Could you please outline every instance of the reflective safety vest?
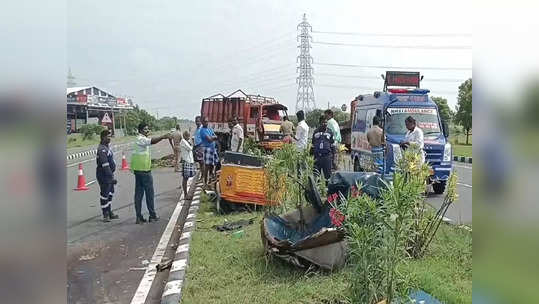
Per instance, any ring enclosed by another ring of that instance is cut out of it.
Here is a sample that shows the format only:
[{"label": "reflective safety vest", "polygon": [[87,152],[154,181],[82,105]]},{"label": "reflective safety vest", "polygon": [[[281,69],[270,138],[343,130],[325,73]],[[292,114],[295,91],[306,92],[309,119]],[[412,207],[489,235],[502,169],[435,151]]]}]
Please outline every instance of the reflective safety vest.
[{"label": "reflective safety vest", "polygon": [[139,135],[136,140],[134,146],[134,150],[131,156],[131,162],[130,166],[133,171],[151,171],[151,157],[150,153],[151,139],[142,135]]}]

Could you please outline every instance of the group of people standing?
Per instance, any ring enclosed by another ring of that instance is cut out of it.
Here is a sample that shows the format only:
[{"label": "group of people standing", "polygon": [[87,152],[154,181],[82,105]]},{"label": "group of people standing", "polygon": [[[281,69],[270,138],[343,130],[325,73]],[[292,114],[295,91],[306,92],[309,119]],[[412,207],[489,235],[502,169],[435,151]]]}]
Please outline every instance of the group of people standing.
[{"label": "group of people standing", "polygon": [[[134,174],[135,182],[134,204],[137,224],[158,221],[159,217],[155,211],[153,179],[151,172],[151,163],[150,146],[168,138],[174,153],[174,166],[176,172],[181,172],[182,179],[181,186],[183,190],[185,199],[192,199],[188,196],[187,187],[187,181],[197,173],[196,163],[202,173],[202,177],[205,188],[211,179],[215,177],[215,172],[219,165],[219,141],[213,129],[209,127],[207,118],[198,116],[195,118],[196,129],[193,136],[187,131],[181,132],[179,125],[170,133],[155,137],[149,137],[150,131],[148,123],[142,122],[137,126],[138,133],[131,159],[131,169]],[[312,152],[315,158],[315,169],[328,179],[333,168],[336,168],[336,150],[341,141],[340,130],[331,110],[326,110],[319,120],[320,124],[312,136]],[[110,130],[104,130],[100,135],[100,143],[97,150],[97,162],[96,175],[100,188],[100,202],[104,221],[108,222],[119,217],[112,212],[111,203],[114,192],[114,187],[117,183],[114,174],[116,168],[112,151],[109,147],[110,139]],[[285,116],[280,130],[285,136],[284,140],[290,143],[294,143],[299,151],[303,151],[308,147],[309,127],[305,120],[305,113],[301,110],[296,113],[298,121],[297,127]],[[236,116],[229,122],[230,132],[230,138],[227,150],[242,153],[244,142],[244,131]],[[142,214],[142,200],[145,196],[149,216],[147,221]]]},{"label": "group of people standing", "polygon": [[[341,137],[340,128],[337,122],[334,118],[334,114],[332,110],[328,109],[319,117],[319,126],[314,131],[311,140],[312,145],[310,153],[313,154],[315,161],[315,169],[317,174],[323,174],[326,179],[330,177],[332,170],[336,169],[338,160],[337,153],[338,148],[341,142]],[[301,110],[296,113],[298,122],[297,127],[285,116],[281,125],[280,130],[284,135],[284,141],[288,143],[295,143],[298,150],[303,152],[308,146],[309,132],[310,128],[305,120],[305,112]]]}]

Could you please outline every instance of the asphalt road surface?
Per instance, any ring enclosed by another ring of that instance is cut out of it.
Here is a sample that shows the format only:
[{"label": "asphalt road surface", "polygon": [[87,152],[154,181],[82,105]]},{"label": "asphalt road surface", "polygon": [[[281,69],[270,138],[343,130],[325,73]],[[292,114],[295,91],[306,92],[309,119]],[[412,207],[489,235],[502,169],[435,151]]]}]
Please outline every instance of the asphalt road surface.
[{"label": "asphalt road surface", "polygon": [[[129,171],[120,171],[122,154],[117,152],[115,156],[117,167],[115,175],[118,182],[111,208],[121,217],[109,223],[103,223],[99,200],[99,188],[95,181],[95,156],[71,161],[66,167],[68,190],[67,194],[68,214],[67,222],[68,284],[68,303],[129,303],[133,296],[144,273],[145,263],[150,260],[180,196],[179,181],[179,174],[174,172],[172,168],[161,168],[152,170],[154,181],[156,211],[161,218],[159,222],[136,225],[133,201],[134,189],[134,175]],[[91,160],[84,163],[84,173],[90,190],[84,191],[73,191],[77,183],[78,163],[87,159]],[[152,158],[158,158],[171,153],[170,144],[166,140],[152,146]],[[160,293],[152,290],[148,297],[147,303],[159,303]],[[144,200],[142,206],[144,216],[148,218]],[[128,160],[130,156],[130,151],[125,151]]]},{"label": "asphalt road surface", "polygon": [[[468,225],[472,224],[472,165],[458,162],[453,162],[454,172],[458,175],[457,190],[458,197],[457,201],[450,206],[445,216],[446,218],[450,219],[452,224],[462,225],[460,224]],[[428,196],[427,200],[432,206],[436,208],[441,206],[444,196],[445,195],[437,195],[432,193]]]}]

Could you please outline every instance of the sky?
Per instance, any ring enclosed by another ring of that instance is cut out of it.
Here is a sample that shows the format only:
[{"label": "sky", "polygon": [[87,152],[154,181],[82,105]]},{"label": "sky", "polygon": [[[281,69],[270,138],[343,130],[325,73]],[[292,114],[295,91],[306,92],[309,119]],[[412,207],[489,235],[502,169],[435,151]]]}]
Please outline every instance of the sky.
[{"label": "sky", "polygon": [[[219,93],[228,94],[240,88],[247,93],[274,97],[289,108],[289,112],[295,112],[297,88],[297,27],[304,13],[312,27],[313,42],[311,52],[314,62],[314,92],[317,106],[323,108],[348,104],[355,96],[382,89],[383,81],[379,76],[391,67],[410,68],[405,70],[421,72],[424,77],[421,86],[431,90],[431,95],[446,97],[452,109],[456,104],[459,84],[472,76],[472,14],[467,1],[448,1],[443,3],[394,1],[255,1],[247,0],[209,1],[138,1],[70,0],[67,4],[67,64],[76,78],[77,85],[94,85],[118,96],[132,96],[135,103],[153,114],[191,118],[200,112],[201,99]],[[320,42],[367,45],[371,47],[320,44]],[[322,65],[327,63],[357,66],[352,67]],[[322,33],[321,32],[357,33],[353,35]],[[356,67],[363,66],[382,66],[378,68]],[[464,34],[450,37],[446,34]]]}]

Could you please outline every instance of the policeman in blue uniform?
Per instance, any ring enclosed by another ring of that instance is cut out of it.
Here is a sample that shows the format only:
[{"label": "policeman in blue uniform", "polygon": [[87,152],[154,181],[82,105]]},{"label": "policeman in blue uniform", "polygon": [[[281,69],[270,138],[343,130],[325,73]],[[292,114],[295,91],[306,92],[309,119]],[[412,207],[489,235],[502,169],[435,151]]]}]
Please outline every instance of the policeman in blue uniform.
[{"label": "policeman in blue uniform", "polygon": [[326,117],[322,115],[319,120],[320,126],[314,131],[312,141],[312,152],[314,156],[315,161],[314,165],[316,170],[319,175],[323,173],[326,180],[330,178],[332,169],[333,156],[335,152],[334,141],[333,135],[331,130],[327,126],[327,122]]},{"label": "policeman in blue uniform", "polygon": [[109,222],[113,219],[119,219],[118,215],[113,213],[111,207],[111,203],[114,191],[114,186],[117,182],[114,178],[114,172],[116,167],[112,151],[109,147],[110,139],[110,130],[103,130],[100,135],[100,144],[98,144],[96,162],[97,160],[96,176],[100,189],[100,203],[104,222]]}]

